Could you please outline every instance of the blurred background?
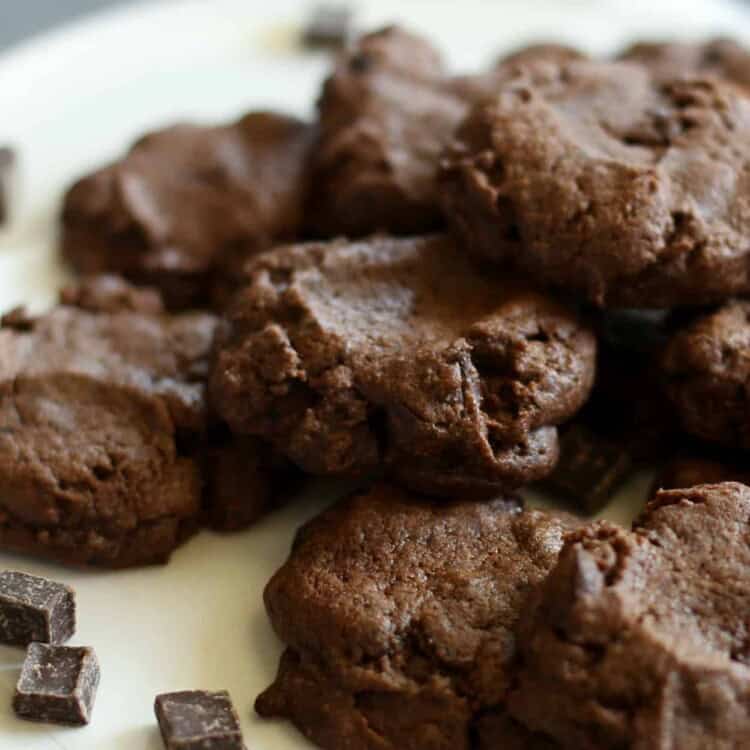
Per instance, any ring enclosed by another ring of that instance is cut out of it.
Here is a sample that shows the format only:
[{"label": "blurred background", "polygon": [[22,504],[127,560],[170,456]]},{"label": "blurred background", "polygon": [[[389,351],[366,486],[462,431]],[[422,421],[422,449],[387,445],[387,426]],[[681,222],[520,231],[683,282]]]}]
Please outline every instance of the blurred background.
[{"label": "blurred background", "polygon": [[71,20],[85,13],[118,4],[125,4],[129,0],[27,0],[20,2],[13,0],[0,0],[0,48],[5,47],[30,35],[52,27],[67,20]]},{"label": "blurred background", "polygon": [[[91,12],[117,6],[132,4],[138,0],[20,0],[0,0],[0,50],[34,34],[51,28]],[[503,12],[510,3],[506,0],[486,0],[487,5],[494,5],[499,13]],[[581,0],[559,0],[558,5],[563,6],[567,5],[574,9],[581,4]],[[738,6],[746,6],[750,18],[750,0],[733,0]],[[418,4],[421,0],[403,0],[404,5]],[[316,3],[300,0],[300,6],[309,7]],[[717,6],[727,6],[725,0],[713,0]],[[538,0],[528,0],[529,11],[536,4]],[[446,0],[446,3],[455,4],[457,10],[460,4],[455,0]],[[248,6],[252,6],[256,0],[247,0]],[[654,6],[660,6],[660,0],[654,0]],[[624,0],[621,6],[626,7],[628,3]],[[357,2],[347,4],[357,7]],[[257,5],[267,5],[264,1]]]}]

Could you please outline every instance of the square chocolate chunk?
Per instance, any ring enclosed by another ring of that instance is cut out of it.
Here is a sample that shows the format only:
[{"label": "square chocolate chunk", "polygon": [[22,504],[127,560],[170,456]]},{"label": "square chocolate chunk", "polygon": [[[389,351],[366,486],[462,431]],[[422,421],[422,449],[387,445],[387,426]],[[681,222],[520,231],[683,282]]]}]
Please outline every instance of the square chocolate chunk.
[{"label": "square chocolate chunk", "polygon": [[23,665],[13,701],[13,709],[19,717],[34,721],[74,725],[84,725],[89,723],[100,678],[99,666],[94,650],[84,647],[71,647],[32,643],[28,648],[26,659]]},{"label": "square chocolate chunk", "polygon": [[600,511],[608,502],[615,492],[631,473],[632,461],[629,453],[618,444],[592,432],[582,425],[574,425],[560,437],[560,457],[554,472],[544,480],[543,485],[548,490],[559,494],[572,501],[585,513],[592,515]]},{"label": "square chocolate chunk", "polygon": [[39,577],[16,571],[5,571],[0,574],[0,643],[12,645],[26,646],[33,641],[57,644],[66,642],[75,632],[75,594],[73,589],[63,584]]},{"label": "square chocolate chunk", "polygon": [[10,214],[10,205],[12,202],[12,192],[14,172],[16,160],[16,154],[14,150],[8,146],[0,146],[0,226],[4,225],[8,222]]},{"label": "square chocolate chunk", "polygon": [[322,5],[314,8],[302,36],[304,45],[311,48],[321,48],[338,49],[345,46],[351,34],[351,27],[353,14],[350,8],[340,5]]},{"label": "square chocolate chunk", "polygon": [[165,746],[169,750],[245,750],[238,717],[227,691],[212,692],[197,690],[158,695],[155,701],[155,711]]}]

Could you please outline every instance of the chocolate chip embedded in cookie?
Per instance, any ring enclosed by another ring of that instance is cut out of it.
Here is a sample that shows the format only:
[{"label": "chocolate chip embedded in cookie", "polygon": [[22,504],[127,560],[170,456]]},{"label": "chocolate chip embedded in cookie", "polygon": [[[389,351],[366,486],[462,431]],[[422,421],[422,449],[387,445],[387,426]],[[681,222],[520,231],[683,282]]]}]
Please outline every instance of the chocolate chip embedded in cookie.
[{"label": "chocolate chip embedded in cookie", "polygon": [[[511,665],[515,652],[514,627],[527,593],[553,566],[565,532],[576,525],[572,518],[535,511],[523,512],[512,496],[487,503],[460,502],[434,504],[386,485],[379,485],[368,492],[339,503],[299,530],[289,559],[266,587],[265,602],[274,628],[287,647],[275,683],[256,700],[260,715],[287,717],[316,744],[328,749],[458,750],[498,748],[536,739],[504,714],[504,699],[513,682]],[[478,734],[483,744],[472,744]]]},{"label": "chocolate chip embedded in cookie", "polygon": [[467,109],[463,99],[444,85],[445,74],[439,54],[428,42],[396,27],[390,27],[361,38],[340,60],[324,87],[319,103],[321,135],[312,157],[312,189],[307,214],[310,228],[315,236],[361,235],[380,230],[408,234],[429,231],[442,224],[435,182],[439,156]]},{"label": "chocolate chip embedded in cookie", "polygon": [[[115,302],[95,280],[78,292],[67,292],[68,300],[92,300],[110,312],[94,312],[65,304],[15,327],[12,318],[0,330],[0,544],[2,548],[54,558],[64,562],[118,567],[164,561],[172,550],[195,526],[201,506],[201,480],[198,463],[182,449],[183,439],[203,433],[208,421],[205,393],[207,362],[217,319],[207,314],[170,315],[114,309]],[[125,307],[137,298],[119,288],[115,297],[125,300]]]},{"label": "chocolate chip embedded in cookie", "polygon": [[461,127],[443,162],[441,193],[446,214],[468,250],[484,258],[520,268],[541,281],[583,294],[600,306],[655,307],[709,303],[750,289],[750,258],[746,237],[750,224],[748,157],[750,150],[750,102],[735,86],[716,80],[663,81],[637,64],[576,61],[564,64],[520,67],[515,80],[492,100],[477,105]]},{"label": "chocolate chip embedded in cookie", "polygon": [[87,273],[110,271],[159,288],[172,309],[223,301],[244,259],[275,241],[294,238],[301,222],[305,183],[304,172],[308,151],[313,139],[313,128],[295,118],[262,112],[247,115],[231,126],[211,127],[181,124],[141,137],[123,159],[78,181],[67,194],[63,211],[62,253],[78,270]]},{"label": "chocolate chip embedded in cookie", "polygon": [[556,566],[532,598],[519,628],[521,664],[518,685],[509,698],[510,713],[530,727],[549,734],[568,749],[671,747],[686,750],[745,747],[750,741],[750,655],[747,630],[750,596],[750,580],[745,573],[750,562],[750,487],[728,483],[658,493],[629,532],[604,522],[570,534]]},{"label": "chocolate chip embedded in cookie", "polygon": [[620,53],[618,57],[621,60],[639,63],[649,68],[652,73],[663,80],[670,80],[682,77],[686,78],[711,76],[725,79],[743,87],[750,88],[750,51],[736,41],[728,38],[718,38],[699,43],[683,42],[662,42],[646,41],[635,43]]},{"label": "chocolate chip embedded in cookie", "polygon": [[729,303],[714,313],[699,319],[680,332],[668,343],[661,361],[661,369],[666,391],[686,431],[703,439],[742,449],[750,448],[750,313],[750,302],[735,301]]},{"label": "chocolate chip embedded in cookie", "polygon": [[364,474],[384,462],[391,477],[424,492],[450,495],[456,492],[486,496],[547,474],[558,456],[555,425],[571,416],[587,398],[593,378],[596,343],[590,331],[565,307],[506,277],[476,269],[446,236],[431,236],[405,239],[381,237],[355,242],[310,243],[276,250],[255,260],[248,268],[249,283],[234,302],[219,340],[211,387],[214,403],[235,432],[263,436],[304,469],[315,474]]}]

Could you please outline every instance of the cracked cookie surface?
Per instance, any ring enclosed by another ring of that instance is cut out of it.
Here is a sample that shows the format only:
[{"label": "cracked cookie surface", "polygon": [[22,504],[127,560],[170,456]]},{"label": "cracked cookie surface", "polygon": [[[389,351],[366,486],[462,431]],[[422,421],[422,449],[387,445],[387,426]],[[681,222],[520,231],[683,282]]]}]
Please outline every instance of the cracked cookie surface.
[{"label": "cracked cookie surface", "polygon": [[92,279],[62,295],[67,302],[36,318],[17,311],[4,317],[0,333],[0,547],[76,563],[120,567],[166,560],[173,548],[195,527],[201,507],[201,478],[198,463],[180,449],[180,438],[201,433],[207,425],[205,383],[209,352],[217,320],[210,314],[165,315],[157,294],[135,290],[115,279]]},{"label": "cracked cookie surface", "polygon": [[235,432],[262,435],[309,473],[362,475],[384,463],[390,476],[421,491],[438,494],[466,493],[490,497],[498,488],[521,485],[550,471],[558,453],[555,425],[572,415],[587,397],[593,379],[595,343],[592,333],[565,307],[508,278],[476,269],[446,236],[401,239],[377,237],[357,242],[310,243],[276,250],[254,261],[248,268],[249,283],[235,299],[220,337],[210,384],[213,402]]},{"label": "cracked cookie surface", "polygon": [[264,597],[273,626],[286,647],[276,682],[257,699],[256,707],[263,716],[285,716],[323,748],[359,750],[487,750],[511,747],[550,748],[555,746],[521,728],[504,713],[504,698],[512,683],[511,664],[515,651],[513,629],[526,594],[553,566],[565,532],[577,524],[572,518],[535,511],[522,511],[513,496],[486,503],[463,502],[435,504],[384,484],[352,497],[316,517],[299,531],[289,559],[268,584]]},{"label": "cracked cookie surface", "polygon": [[536,731],[544,731],[570,749],[631,748],[638,750],[657,747],[689,749],[745,747],[750,740],[750,666],[747,625],[750,582],[745,574],[750,561],[750,488],[740,484],[728,483],[659,492],[648,504],[630,532],[603,521],[570,535],[555,567],[534,595],[520,621],[518,638],[521,661],[519,684],[508,700],[511,714]]},{"label": "cracked cookie surface", "polygon": [[661,373],[666,391],[685,430],[701,438],[735,448],[746,450],[750,448],[750,302],[736,301],[727,304],[712,314],[702,317],[674,336],[667,345],[661,360]]},{"label": "cracked cookie surface", "polygon": [[575,61],[563,64],[530,65],[519,69],[515,81],[506,85],[497,97],[476,106],[461,126],[442,163],[441,194],[448,219],[470,253],[524,270],[543,282],[583,294],[600,306],[663,307],[709,303],[750,289],[750,248],[746,240],[750,221],[750,102],[736,86],[715,79],[663,81],[643,66],[630,63]]},{"label": "cracked cookie surface", "polygon": [[251,113],[231,125],[215,127],[180,124],[141,137],[121,160],[79,180],[66,194],[62,219],[62,254],[83,273],[113,272],[125,275],[134,281],[159,287],[170,309],[223,303],[245,258],[277,241],[294,239],[301,223],[305,186],[305,165],[315,128],[293,118],[268,112]]}]

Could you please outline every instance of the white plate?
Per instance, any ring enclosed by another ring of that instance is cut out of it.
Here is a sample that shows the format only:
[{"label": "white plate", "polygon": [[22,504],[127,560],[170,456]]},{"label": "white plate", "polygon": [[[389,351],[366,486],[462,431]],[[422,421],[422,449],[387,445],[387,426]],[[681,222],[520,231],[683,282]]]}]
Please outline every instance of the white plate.
[{"label": "white plate", "polygon": [[[324,55],[299,53],[292,40],[309,6],[288,0],[258,3],[247,0],[184,0],[141,4],[96,16],[35,40],[0,57],[0,143],[13,142],[21,151],[21,191],[11,226],[0,232],[0,310],[25,301],[36,307],[49,305],[65,275],[54,256],[55,217],[63,189],[74,177],[118,154],[142,130],[187,117],[208,121],[232,117],[252,107],[278,107],[297,114],[310,113],[327,61]],[[257,721],[251,710],[254,697],[273,679],[279,648],[263,613],[261,594],[265,582],[285,557],[295,527],[341,491],[330,483],[245,533],[229,536],[202,533],[180,550],[167,567],[114,573],[77,571],[1,554],[0,568],[18,568],[68,581],[78,590],[79,626],[74,643],[95,646],[102,665],[102,681],[91,725],[83,729],[54,729],[15,720],[10,711],[10,701],[22,652],[0,646],[0,749],[7,750],[156,750],[161,747],[153,716],[153,697],[160,692],[190,688],[229,689],[241,715],[248,747],[258,750],[287,750],[309,746],[294,730],[282,724]],[[482,2],[478,0],[376,0],[359,3],[359,21],[367,27],[398,18],[435,37],[455,66],[477,67],[501,50],[536,37],[559,37],[595,52],[608,52],[637,35],[659,36],[728,33],[747,38],[750,33],[750,16],[740,5],[682,0],[678,2],[587,0]],[[648,476],[634,481],[607,513],[609,517],[626,523],[643,500]]]}]

